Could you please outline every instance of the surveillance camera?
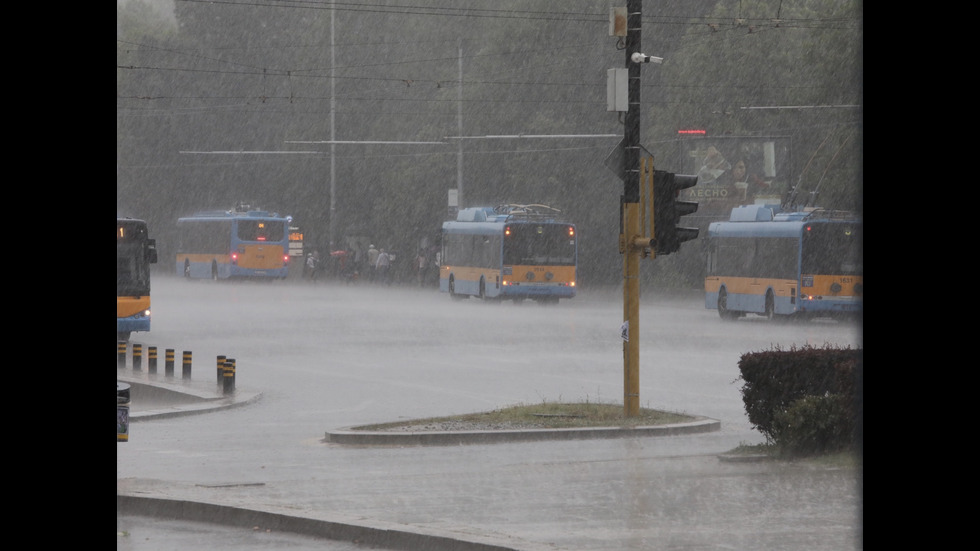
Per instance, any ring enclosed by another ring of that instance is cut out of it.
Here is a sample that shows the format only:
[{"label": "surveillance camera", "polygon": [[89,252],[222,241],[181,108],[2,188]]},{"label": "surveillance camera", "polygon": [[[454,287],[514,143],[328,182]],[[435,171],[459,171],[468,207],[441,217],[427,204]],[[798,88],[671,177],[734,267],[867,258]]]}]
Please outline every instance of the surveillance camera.
[{"label": "surveillance camera", "polygon": [[648,63],[653,62],[658,64],[662,63],[663,59],[662,57],[648,56],[638,52],[631,55],[631,60],[635,63]]}]

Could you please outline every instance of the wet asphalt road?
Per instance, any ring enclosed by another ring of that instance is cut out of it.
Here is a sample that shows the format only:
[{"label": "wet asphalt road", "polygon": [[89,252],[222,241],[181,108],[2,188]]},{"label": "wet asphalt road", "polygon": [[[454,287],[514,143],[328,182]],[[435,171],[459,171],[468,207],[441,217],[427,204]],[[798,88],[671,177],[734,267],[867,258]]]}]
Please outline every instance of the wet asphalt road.
[{"label": "wet asphalt road", "polygon": [[[748,425],[735,381],[739,354],[768,347],[858,341],[854,327],[843,324],[771,324],[749,319],[726,325],[690,296],[641,303],[642,406],[719,418],[722,428],[717,433],[658,438],[427,447],[351,447],[322,442],[325,431],[352,425],[482,410],[529,400],[616,399],[622,388],[621,296],[582,296],[552,309],[526,305],[449,304],[446,296],[413,289],[360,290],[331,287],[215,285],[155,280],[153,332],[134,338],[144,343],[196,350],[195,374],[211,382],[213,354],[234,354],[238,358],[240,390],[261,392],[261,400],[225,411],[133,423],[131,441],[117,446],[117,489],[130,494],[280,511],[304,517],[343,519],[507,544],[509,549],[586,551],[730,549],[761,551],[836,551],[861,548],[859,471],[783,463],[731,464],[719,461],[718,454],[762,438]],[[252,527],[238,528],[169,520],[162,523],[121,513],[117,521],[117,549],[196,549],[239,551],[252,544],[267,549],[335,549],[353,542],[329,542]]]}]

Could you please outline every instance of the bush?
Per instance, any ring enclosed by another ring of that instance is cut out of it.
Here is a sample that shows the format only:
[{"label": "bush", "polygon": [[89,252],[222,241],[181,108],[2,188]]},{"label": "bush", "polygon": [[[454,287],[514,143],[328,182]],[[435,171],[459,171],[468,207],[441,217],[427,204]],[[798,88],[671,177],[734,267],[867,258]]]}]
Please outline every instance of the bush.
[{"label": "bush", "polygon": [[838,395],[806,396],[794,402],[785,410],[776,413],[773,422],[774,437],[781,453],[793,456],[805,456],[838,452],[851,449],[854,438],[854,420],[852,416],[849,397]]},{"label": "bush", "polygon": [[861,399],[858,380],[862,366],[862,350],[829,346],[817,348],[809,346],[784,351],[776,347],[768,351],[743,354],[739,362],[740,378],[744,383],[742,390],[743,400],[749,420],[766,438],[768,443],[775,444],[784,454],[805,455],[850,449],[855,443],[855,430],[861,410]]}]

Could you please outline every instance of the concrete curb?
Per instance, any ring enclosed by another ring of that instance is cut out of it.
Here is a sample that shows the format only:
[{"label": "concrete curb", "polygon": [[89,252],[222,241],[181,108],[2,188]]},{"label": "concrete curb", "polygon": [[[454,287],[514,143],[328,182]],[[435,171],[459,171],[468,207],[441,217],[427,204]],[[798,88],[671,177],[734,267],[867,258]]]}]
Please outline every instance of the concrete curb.
[{"label": "concrete curb", "polygon": [[[696,417],[692,422],[651,426],[629,427],[608,427],[467,431],[361,431],[345,428],[325,432],[324,442],[344,445],[409,446],[479,444],[510,442],[664,436],[720,431],[720,421],[704,417]],[[130,421],[164,418],[201,413],[250,404],[261,398],[261,393],[237,389],[230,395],[221,394],[216,385],[172,378],[160,379],[144,374],[133,374],[117,369],[117,380],[132,385]]]},{"label": "concrete curb", "polygon": [[324,442],[348,445],[383,445],[406,446],[479,444],[532,441],[662,436],[720,431],[720,421],[707,418],[699,418],[691,422],[665,425],[624,428],[620,427],[607,427],[478,431],[421,431],[409,432],[387,431],[358,431],[350,429],[342,429],[326,432]]},{"label": "concrete curb", "polygon": [[171,378],[163,379],[144,374],[134,375],[117,369],[117,381],[129,384],[131,389],[129,418],[131,422],[149,419],[167,418],[202,413],[250,404],[261,398],[261,393],[242,389],[235,389],[230,395],[226,395],[214,385]]},{"label": "concrete curb", "polygon": [[117,513],[180,520],[199,521],[206,518],[208,523],[247,528],[259,527],[265,530],[303,535],[339,541],[353,541],[383,549],[397,550],[460,551],[554,551],[554,546],[514,540],[510,538],[486,535],[474,535],[471,528],[466,534],[398,524],[362,518],[347,518],[337,515],[302,516],[254,508],[243,508],[204,502],[121,494],[117,492]]},{"label": "concrete curb", "polygon": [[261,393],[248,392],[242,393],[236,391],[236,396],[210,400],[205,402],[175,406],[163,406],[149,409],[130,412],[130,421],[137,421],[151,419],[168,418],[203,413],[220,409],[224,409],[242,406],[255,402],[261,398]]}]

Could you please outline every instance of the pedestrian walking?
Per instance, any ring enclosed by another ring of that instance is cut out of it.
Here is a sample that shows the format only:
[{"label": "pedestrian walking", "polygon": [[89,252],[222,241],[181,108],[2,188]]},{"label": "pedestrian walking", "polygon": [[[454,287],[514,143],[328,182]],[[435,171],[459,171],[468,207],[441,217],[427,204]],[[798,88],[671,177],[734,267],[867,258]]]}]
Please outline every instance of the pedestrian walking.
[{"label": "pedestrian walking", "polygon": [[428,270],[429,262],[424,248],[420,248],[416,261],[416,266],[418,282],[420,287],[424,288]]},{"label": "pedestrian walking", "polygon": [[386,285],[390,285],[390,257],[383,247],[381,248],[378,255],[375,267],[377,281]]},{"label": "pedestrian walking", "polygon": [[374,244],[370,244],[367,254],[367,260],[369,273],[368,278],[370,282],[376,281],[376,267],[379,254],[379,251]]},{"label": "pedestrian walking", "polygon": [[308,256],[306,264],[310,279],[315,283],[317,279],[318,272],[320,261],[320,259],[318,251],[314,251],[313,253]]}]

